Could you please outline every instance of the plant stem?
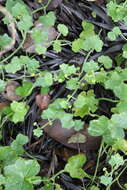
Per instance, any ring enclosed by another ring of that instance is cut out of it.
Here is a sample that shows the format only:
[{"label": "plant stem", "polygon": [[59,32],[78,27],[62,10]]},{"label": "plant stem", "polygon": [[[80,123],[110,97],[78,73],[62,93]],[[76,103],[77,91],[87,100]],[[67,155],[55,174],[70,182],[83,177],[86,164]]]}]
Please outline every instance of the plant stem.
[{"label": "plant stem", "polygon": [[49,5],[51,1],[52,0],[48,0],[47,4],[46,5],[39,8],[33,11],[32,10],[32,14],[34,14],[38,12],[39,11],[44,10],[45,11]]},{"label": "plant stem", "polygon": [[15,51],[7,57],[1,61],[0,60],[0,64],[2,64],[8,60],[13,56],[16,55],[14,54],[18,52],[20,48],[22,48],[23,45],[25,41],[26,37],[26,31],[23,36],[23,39],[21,43]]},{"label": "plant stem", "polygon": [[95,170],[94,175],[92,179],[91,186],[93,184],[96,177],[99,164],[99,162],[102,150],[103,145],[103,141],[102,139],[101,143],[98,155],[97,162]]},{"label": "plant stem", "polygon": [[120,101],[121,100],[114,100],[107,98],[98,98],[98,100],[103,101],[103,100],[112,102],[116,103]]}]

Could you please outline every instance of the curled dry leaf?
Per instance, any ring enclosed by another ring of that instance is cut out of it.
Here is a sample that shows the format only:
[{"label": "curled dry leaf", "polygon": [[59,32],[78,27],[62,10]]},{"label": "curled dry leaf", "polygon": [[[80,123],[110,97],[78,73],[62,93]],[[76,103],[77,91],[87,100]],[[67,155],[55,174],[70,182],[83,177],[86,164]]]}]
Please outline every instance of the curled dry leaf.
[{"label": "curled dry leaf", "polygon": [[[48,41],[44,41],[41,43],[42,47],[48,48],[51,44],[54,39],[56,38],[57,34],[57,32],[54,27],[46,27],[44,26],[40,23],[36,22],[35,24],[35,28],[41,30],[47,31],[48,35]],[[23,50],[30,53],[36,53],[35,48],[35,43],[33,37],[32,39],[32,34],[28,34],[26,38],[25,42],[23,46]]]},{"label": "curled dry leaf", "polygon": [[[55,120],[51,126],[49,124],[48,126],[44,128],[44,130],[46,133],[57,141],[63,144],[68,147],[75,149],[81,148],[79,149],[83,152],[85,152],[93,150],[97,150],[99,148],[101,140],[101,137],[97,137],[91,136],[89,135],[87,130],[88,126],[85,125],[83,129],[78,132],[73,129],[70,129],[62,128],[61,123],[59,120]],[[68,140],[74,135],[76,135],[76,133],[79,133],[85,136],[85,142],[83,143],[68,143]],[[49,121],[46,120],[42,120],[41,125],[43,125]]]},{"label": "curled dry leaf", "polygon": [[36,103],[41,110],[43,110],[47,109],[50,102],[50,96],[48,94],[44,95],[38,94],[36,97]]},{"label": "curled dry leaf", "polygon": [[2,14],[3,14],[9,19],[10,23],[8,26],[10,33],[11,31],[11,36],[12,38],[11,43],[4,47],[4,49],[0,51],[0,57],[5,53],[11,50],[15,44],[16,40],[17,31],[16,30],[14,20],[12,16],[8,10],[4,7],[1,5],[0,6],[0,12],[2,12]]},{"label": "curled dry leaf", "polygon": [[16,95],[16,91],[15,91],[17,87],[19,87],[20,86],[18,82],[14,81],[8,81],[10,82],[6,82],[8,83],[6,84],[4,92],[2,92],[2,94],[4,97],[5,98],[10,101],[20,101],[22,98],[20,96]]}]

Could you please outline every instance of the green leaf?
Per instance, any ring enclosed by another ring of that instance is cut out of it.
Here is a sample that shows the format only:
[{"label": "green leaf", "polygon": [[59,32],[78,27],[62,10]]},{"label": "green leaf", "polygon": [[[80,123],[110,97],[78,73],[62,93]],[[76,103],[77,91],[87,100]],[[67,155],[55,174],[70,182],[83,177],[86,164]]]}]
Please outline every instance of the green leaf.
[{"label": "green leaf", "polygon": [[44,110],[42,114],[42,118],[45,119],[60,119],[65,113],[65,112],[62,107],[63,105],[65,108],[66,103],[65,105],[65,102],[61,104],[62,100],[61,102],[62,99],[58,98],[60,99],[57,99],[52,103],[49,105],[48,109]]},{"label": "green leaf", "polygon": [[124,152],[125,154],[127,151],[127,140],[123,139],[122,139],[115,141],[115,142],[112,147],[114,150],[119,150]]},{"label": "green leaf", "polygon": [[19,58],[16,56],[12,58],[11,63],[4,66],[5,69],[7,73],[15,73],[20,70],[21,70],[22,66],[21,66]]},{"label": "green leaf", "polygon": [[19,61],[20,64],[26,66],[29,73],[33,73],[32,74],[37,72],[39,67],[39,61],[38,61],[35,59],[31,59],[30,57],[26,56],[20,56]]},{"label": "green leaf", "polygon": [[6,146],[0,147],[0,160],[3,161],[3,165],[5,166],[6,165],[13,164],[18,157],[18,156],[23,154],[24,152],[24,150],[23,145],[27,143],[28,142],[28,138],[25,136],[21,134],[20,133],[12,143],[11,146]]},{"label": "green leaf", "polygon": [[120,86],[122,82],[122,78],[121,78],[120,74],[119,74],[115,71],[114,70],[111,74],[111,76],[108,76],[108,80],[106,80],[104,84],[105,84],[105,88],[107,89],[111,89],[111,90],[115,91],[115,89],[116,89]]},{"label": "green leaf", "polygon": [[75,113],[74,114],[75,116],[79,116],[83,118],[86,115],[90,113],[90,111],[93,112],[95,112],[97,108],[98,101],[95,97],[93,90],[89,90],[87,93],[84,91],[79,94],[75,102],[74,103],[74,109]]},{"label": "green leaf", "polygon": [[95,84],[96,82],[95,72],[93,71],[89,72],[87,72],[84,77],[84,80],[87,81],[88,84]]},{"label": "green leaf", "polygon": [[83,32],[81,32],[80,37],[80,38],[85,39],[88,37],[95,35],[94,29],[94,25],[92,23],[85,21],[82,22]]},{"label": "green leaf", "polygon": [[95,76],[94,74],[95,78],[95,82],[101,83],[105,83],[107,79],[107,72],[106,72],[103,70],[102,70],[98,72],[95,72]]},{"label": "green leaf", "polygon": [[123,53],[123,57],[126,58],[127,58],[127,44],[124,44],[122,49]]},{"label": "green leaf", "polygon": [[105,134],[106,132],[107,134],[108,126],[108,122],[109,122],[108,118],[104,116],[100,116],[99,119],[90,121],[90,127],[88,129],[89,134],[93,136],[101,136]]},{"label": "green leaf", "polygon": [[25,97],[29,96],[31,94],[33,87],[33,83],[32,83],[28,81],[23,81],[22,85],[23,86],[16,88],[16,93],[18,96]]},{"label": "green leaf", "polygon": [[92,60],[88,62],[84,62],[83,66],[83,70],[86,72],[97,71],[99,68],[98,63],[97,63]]},{"label": "green leaf", "polygon": [[83,48],[83,44],[84,40],[80,39],[77,39],[73,41],[72,44],[72,51],[77,52],[78,52]]},{"label": "green leaf", "polygon": [[43,133],[42,129],[38,128],[36,129],[34,129],[33,132],[35,136],[39,137],[43,135]]},{"label": "green leaf", "polygon": [[0,175],[0,186],[4,184],[5,184],[6,180],[4,176],[2,175]]},{"label": "green leaf", "polygon": [[116,37],[117,36],[121,34],[121,32],[120,28],[116,26],[116,27],[113,28],[112,32],[115,33]]},{"label": "green leaf", "polygon": [[67,113],[66,112],[60,117],[62,118],[59,118],[61,122],[63,128],[68,128],[68,129],[72,128],[75,124],[73,120],[73,114]]},{"label": "green leaf", "polygon": [[66,78],[71,75],[76,73],[77,69],[74,65],[71,66],[67,64],[61,64],[60,67],[61,71],[65,74],[64,75]]},{"label": "green leaf", "polygon": [[4,147],[0,147],[0,160],[3,161],[3,164],[6,165],[11,163],[17,159],[17,154],[16,150],[14,151],[10,146],[6,146]]},{"label": "green leaf", "polygon": [[63,110],[59,110],[59,111],[53,107],[51,106],[49,106],[48,109],[44,110],[41,117],[43,118],[41,119],[55,119],[53,120],[58,119],[64,114],[64,111]]},{"label": "green leaf", "polygon": [[73,114],[71,114],[67,113],[63,110],[66,109],[71,105],[66,101],[68,100],[61,98],[57,98],[59,99],[56,99],[53,103],[49,105],[48,109],[44,110],[41,117],[44,119],[54,119],[52,120],[59,119],[61,121],[62,125],[62,127],[66,128],[70,128],[74,126],[75,124],[75,122],[73,120]]},{"label": "green leaf", "polygon": [[30,28],[31,27],[33,26],[32,17],[28,15],[24,15],[22,18],[22,20],[17,23],[17,25],[20,31],[24,31],[27,32]]},{"label": "green leaf", "polygon": [[97,52],[101,52],[102,50],[103,45],[103,41],[101,40],[100,39],[98,35],[94,35],[94,36],[87,37],[84,41],[83,44],[83,48],[85,51],[89,51],[94,50]]},{"label": "green leaf", "polygon": [[108,128],[110,131],[110,136],[111,138],[116,140],[123,139],[125,137],[124,130],[117,125],[114,124],[116,123],[110,122],[108,126]]},{"label": "green leaf", "polygon": [[5,167],[4,172],[5,172],[5,176],[11,177],[9,176],[15,176],[16,178],[21,176],[22,180],[24,178],[28,179],[27,178],[35,177],[33,176],[37,175],[40,169],[40,167],[36,160],[26,160],[19,158],[20,159],[16,160],[15,164],[11,165]]},{"label": "green leaf", "polygon": [[113,88],[113,90],[116,96],[122,100],[126,100],[127,94],[127,84],[121,83],[120,85]]},{"label": "green leaf", "polygon": [[61,40],[55,40],[53,44],[53,50],[57,52],[57,53],[61,52],[62,49],[61,44]]},{"label": "green leaf", "polygon": [[108,15],[111,16],[113,21],[115,22],[122,21],[126,21],[127,9],[126,10],[127,6],[125,3],[122,3],[119,5],[114,1],[115,2],[111,1],[107,4]]},{"label": "green leaf", "polygon": [[84,169],[80,168],[83,166],[86,161],[86,156],[83,154],[79,154],[74,156],[73,156],[70,158],[69,158],[68,162],[65,166],[64,170],[69,173],[71,177],[76,178],[81,178],[89,176],[82,170]]},{"label": "green leaf", "polygon": [[[83,154],[78,154],[74,156],[72,156],[72,157],[68,159],[68,164],[71,165],[72,165],[72,167],[76,168],[80,168],[81,167],[85,164],[86,160],[86,156]],[[65,169],[66,171],[66,167],[65,165]]]},{"label": "green leaf", "polygon": [[[32,180],[33,178],[36,179],[36,177],[35,177],[38,173],[40,169],[40,167],[36,160],[28,160],[18,159],[14,164],[7,166],[4,168],[4,172],[6,179],[5,189],[7,190],[8,189],[12,190],[16,189],[21,190],[33,190]],[[39,184],[39,181],[38,182]]]},{"label": "green leaf", "polygon": [[63,24],[58,24],[57,29],[58,27],[58,30],[62,35],[66,37],[67,36],[69,31],[68,30],[67,26]]},{"label": "green leaf", "polygon": [[14,151],[17,151],[15,152],[19,155],[21,155],[25,152],[24,151],[23,145],[27,143],[28,141],[28,137],[21,134],[18,134],[15,140],[12,142],[11,147]]},{"label": "green leaf", "polygon": [[50,72],[46,72],[42,74],[44,75],[39,77],[36,79],[35,85],[37,86],[48,87],[52,85],[53,83],[53,78],[51,73]]},{"label": "green leaf", "polygon": [[43,42],[48,42],[48,29],[43,30],[39,28],[36,28],[36,27],[32,29],[32,39],[36,42],[34,43],[39,44]]},{"label": "green leaf", "polygon": [[127,112],[123,112],[119,114],[113,114],[111,118],[111,121],[115,124],[113,125],[120,127],[118,128],[127,129]]},{"label": "green leaf", "polygon": [[29,13],[27,9],[26,10],[26,5],[23,3],[17,2],[17,3],[12,5],[12,9],[11,10],[14,17],[19,19],[23,17],[24,15],[28,15]]},{"label": "green leaf", "polygon": [[118,27],[114,27],[112,31],[108,33],[108,38],[113,41],[116,40],[117,37],[122,34],[120,28]]},{"label": "green leaf", "polygon": [[108,56],[101,56],[97,59],[99,60],[97,61],[101,63],[105,65],[103,66],[107,69],[110,69],[112,66],[112,59]]},{"label": "green leaf", "polygon": [[120,166],[124,165],[125,162],[123,158],[120,154],[116,153],[117,154],[112,155],[109,161],[108,162],[111,166],[116,168],[116,169]]},{"label": "green leaf", "polygon": [[81,130],[81,128],[82,130],[84,126],[84,122],[80,120],[74,120],[74,124],[73,128],[77,131]]},{"label": "green leaf", "polygon": [[108,37],[111,41],[115,41],[116,39],[116,37],[114,33],[112,32],[108,32]]},{"label": "green leaf", "polygon": [[47,14],[39,17],[39,22],[43,24],[43,25],[47,27],[54,26],[56,20],[56,16],[55,16],[54,12],[50,11],[52,12],[50,12]]},{"label": "green leaf", "polygon": [[5,47],[6,45],[10,44],[10,43],[12,39],[6,34],[2,35],[0,35],[0,49]]},{"label": "green leaf", "polygon": [[77,88],[78,86],[78,82],[79,78],[73,78],[69,79],[66,83],[67,84],[66,87],[67,88],[71,90],[73,90]]},{"label": "green leaf", "polygon": [[111,184],[113,179],[112,177],[105,176],[101,176],[100,179],[100,183],[106,186]]},{"label": "green leaf", "polygon": [[47,49],[46,47],[42,46],[42,44],[36,44],[35,50],[39,55],[44,54],[46,53]]},{"label": "green leaf", "polygon": [[12,121],[15,123],[24,121],[24,118],[28,110],[28,105],[27,107],[25,102],[18,102],[14,101],[9,105],[11,106],[11,110],[13,111]]},{"label": "green leaf", "polygon": [[43,95],[48,94],[49,90],[49,88],[47,87],[41,87],[41,92],[39,92]]}]

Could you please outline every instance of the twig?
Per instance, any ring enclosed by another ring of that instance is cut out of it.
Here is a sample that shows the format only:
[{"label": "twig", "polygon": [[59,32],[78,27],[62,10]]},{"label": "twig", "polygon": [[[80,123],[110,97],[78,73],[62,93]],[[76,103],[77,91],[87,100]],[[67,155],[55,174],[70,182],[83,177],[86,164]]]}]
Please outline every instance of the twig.
[{"label": "twig", "polygon": [[14,21],[13,17],[8,10],[4,7],[0,5],[0,12],[1,12],[7,17],[8,17],[10,22],[9,26],[11,33],[11,35],[12,39],[10,44],[4,47],[4,49],[0,51],[0,57],[5,53],[12,49],[14,47],[16,40],[16,35],[17,31],[16,30]]}]

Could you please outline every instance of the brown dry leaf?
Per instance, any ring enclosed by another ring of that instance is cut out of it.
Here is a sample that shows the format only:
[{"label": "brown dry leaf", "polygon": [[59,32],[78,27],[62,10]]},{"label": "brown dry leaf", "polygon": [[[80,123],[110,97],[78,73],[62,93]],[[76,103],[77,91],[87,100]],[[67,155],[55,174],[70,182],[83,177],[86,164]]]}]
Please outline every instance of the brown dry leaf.
[{"label": "brown dry leaf", "polygon": [[[85,124],[84,129],[81,130],[77,133],[81,132],[80,133],[85,136],[86,140],[84,143],[68,143],[68,141],[70,138],[78,132],[73,129],[74,128],[69,129],[65,128],[62,128],[61,122],[58,120],[56,120],[52,122],[52,125],[49,125],[44,128],[44,131],[51,137],[62,144],[70,148],[76,149],[80,148],[80,150],[84,152],[93,150],[97,150],[99,148],[101,140],[101,137],[97,137],[91,136],[89,135],[87,130],[88,126],[86,126]],[[49,122],[47,121],[49,120],[42,120],[40,124],[42,126]]]},{"label": "brown dry leaf", "polygon": [[36,103],[41,110],[43,110],[47,109],[50,102],[50,96],[48,94],[44,95],[39,94],[37,95],[36,96]]},{"label": "brown dry leaf", "polygon": [[9,32],[10,30],[12,40],[11,41],[9,45],[8,43],[8,45],[4,47],[4,49],[0,51],[0,57],[7,52],[11,50],[14,46],[16,41],[16,37],[17,33],[14,20],[12,15],[10,13],[6,8],[7,7],[3,7],[1,4],[0,6],[0,12],[2,12],[2,14],[3,14],[9,19],[10,23],[8,26],[9,29],[10,27]]},{"label": "brown dry leaf", "polygon": [[8,81],[10,82],[6,82],[8,83],[6,84],[4,92],[2,92],[2,94],[4,97],[5,98],[10,101],[20,101],[22,98],[20,96],[16,95],[16,91],[15,93],[16,88],[20,86],[20,84],[18,82],[14,81]]},{"label": "brown dry leaf", "polygon": [[85,143],[86,142],[86,138],[85,135],[82,134],[78,132],[77,133],[73,135],[68,139],[68,143]]},{"label": "brown dry leaf", "polygon": [[[54,27],[46,27],[44,26],[40,23],[36,22],[35,25],[35,27],[33,28],[37,29],[47,31],[48,35],[48,41],[45,41],[44,43],[44,41],[41,43],[42,47],[46,47],[47,48],[51,45],[53,40],[56,38],[57,34],[57,32]],[[33,39],[32,40],[32,35],[30,34],[28,34],[26,38],[25,42],[23,46],[23,50],[30,53],[36,53],[35,48],[35,43]]]}]

